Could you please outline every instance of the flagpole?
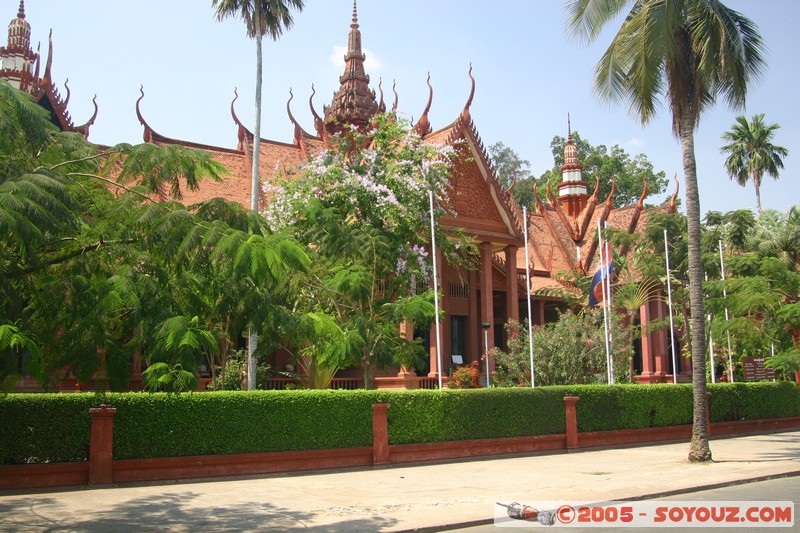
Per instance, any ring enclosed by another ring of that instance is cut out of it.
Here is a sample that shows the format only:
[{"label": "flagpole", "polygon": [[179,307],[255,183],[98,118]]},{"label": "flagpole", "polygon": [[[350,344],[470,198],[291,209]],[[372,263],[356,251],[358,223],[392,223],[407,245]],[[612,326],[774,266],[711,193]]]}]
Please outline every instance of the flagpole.
[{"label": "flagpole", "polygon": [[[605,256],[607,265],[607,269],[605,281],[607,288],[606,292],[607,296],[607,304],[604,302],[608,310],[607,316],[608,326],[608,340],[610,348],[609,353],[609,365],[611,378],[611,382],[615,383],[615,377],[613,365],[613,335],[611,327],[613,313],[611,283],[613,257],[611,253],[609,240],[606,238],[605,245]],[[606,221],[604,224],[605,229],[608,229],[608,224]]]},{"label": "flagpole", "polygon": [[678,369],[676,356],[675,343],[674,328],[673,309],[671,293],[671,275],[669,259],[668,237],[667,228],[664,229],[665,249],[666,275],[668,294],[668,301],[670,317],[670,327],[671,349],[673,368],[673,384],[677,384],[677,379]]},{"label": "flagpole", "polygon": [[602,239],[600,218],[598,216],[598,235],[600,262],[599,268],[601,273],[601,287],[603,299],[604,328],[606,353],[607,359],[607,365],[608,385],[612,384],[612,379],[610,359],[610,350],[608,330],[607,313],[605,302],[606,302],[605,285],[604,281],[602,280],[603,258],[603,243]]},{"label": "flagpole", "polygon": [[[725,319],[727,325],[729,318],[729,312],[727,306],[727,292],[725,286],[725,273],[721,240],[718,241],[721,267],[721,278],[723,282],[723,298],[726,303],[725,308]],[[726,330],[728,347],[729,365],[729,380],[732,384],[734,381],[734,370],[732,358],[732,354],[730,332]]]},{"label": "flagpole", "polygon": [[523,207],[523,216],[524,236],[525,254],[526,276],[526,295],[528,315],[528,326],[529,346],[531,377],[531,387],[535,388],[535,379],[532,328],[532,314],[530,292],[530,268],[528,246],[528,233],[527,212],[526,207]]},{"label": "flagpole", "polygon": [[443,390],[442,365],[441,345],[440,334],[439,309],[438,292],[437,260],[434,219],[433,202],[433,191],[429,190],[429,195],[431,230],[431,237],[433,261],[433,284],[435,304],[435,319],[436,339],[437,361],[437,369],[439,390]]}]

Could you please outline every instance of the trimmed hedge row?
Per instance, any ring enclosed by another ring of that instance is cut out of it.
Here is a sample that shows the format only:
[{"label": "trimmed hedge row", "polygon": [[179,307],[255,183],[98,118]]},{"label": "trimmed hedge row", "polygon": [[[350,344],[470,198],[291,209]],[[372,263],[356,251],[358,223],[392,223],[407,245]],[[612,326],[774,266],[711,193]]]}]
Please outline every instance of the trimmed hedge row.
[{"label": "trimmed hedge row", "polygon": [[388,411],[389,444],[419,443],[564,433],[565,424],[564,405],[564,389],[560,387],[544,387],[535,389],[521,388],[422,390],[392,393],[388,399],[391,405]]},{"label": "trimmed hedge row", "polygon": [[[0,397],[0,464],[87,461],[90,431],[89,408],[105,403],[117,408],[114,424],[114,458],[119,459],[262,452],[371,446],[372,442],[372,403],[389,402],[388,419],[390,444],[420,443],[564,433],[565,421],[563,397],[570,393],[582,397],[577,405],[578,429],[582,432],[689,424],[692,420],[692,392],[690,384],[598,386],[594,385],[501,389],[390,391],[305,390],[291,391],[223,392],[179,395],[135,393],[82,394],[13,394]],[[800,388],[789,382],[771,383],[709,384],[711,421],[717,421],[800,416]]]},{"label": "trimmed hedge row", "polygon": [[87,394],[11,394],[0,398],[0,420],[2,424],[0,431],[0,464],[40,463],[82,461],[88,460],[90,429],[91,423],[89,409],[103,402],[98,396]]}]

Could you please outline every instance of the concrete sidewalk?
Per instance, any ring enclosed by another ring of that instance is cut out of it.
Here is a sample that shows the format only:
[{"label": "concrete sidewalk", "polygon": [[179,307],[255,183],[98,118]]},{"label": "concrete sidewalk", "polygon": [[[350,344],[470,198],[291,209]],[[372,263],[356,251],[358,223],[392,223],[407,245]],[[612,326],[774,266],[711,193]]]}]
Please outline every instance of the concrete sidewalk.
[{"label": "concrete sidewalk", "polygon": [[688,443],[683,443],[450,462],[270,476],[229,480],[141,486],[124,485],[97,489],[0,493],[0,531],[156,532],[213,531],[395,531],[436,528],[456,524],[492,521],[494,502],[557,500],[592,501],[637,499],[787,475],[800,475],[800,431],[711,440],[713,464],[694,464],[687,462]]}]

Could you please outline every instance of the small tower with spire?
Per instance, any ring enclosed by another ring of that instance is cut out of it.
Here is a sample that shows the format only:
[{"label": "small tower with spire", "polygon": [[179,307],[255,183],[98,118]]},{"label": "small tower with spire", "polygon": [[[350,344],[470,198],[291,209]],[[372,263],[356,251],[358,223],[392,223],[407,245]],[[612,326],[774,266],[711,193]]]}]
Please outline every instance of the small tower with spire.
[{"label": "small tower with spire", "polygon": [[341,131],[343,125],[350,124],[360,128],[366,126],[375,115],[380,111],[375,92],[369,88],[370,77],[365,73],[364,65],[365,55],[362,50],[361,43],[361,35],[358,22],[356,0],[354,0],[351,28],[348,39],[348,50],[344,58],[345,62],[345,71],[340,77],[340,88],[334,94],[331,105],[324,108],[324,117],[325,129],[331,134]]},{"label": "small tower with spire", "polygon": [[589,198],[588,191],[588,183],[582,178],[583,165],[579,163],[577,147],[573,144],[571,136],[571,122],[568,114],[568,135],[567,142],[564,149],[564,163],[560,168],[562,175],[562,182],[558,185],[559,193],[559,202],[567,211],[572,218],[577,218],[586,206]]},{"label": "small tower with spire", "polygon": [[34,76],[33,67],[39,55],[30,48],[31,26],[25,18],[24,0],[21,0],[16,18],[11,21],[8,28],[8,37],[7,46],[0,48],[0,77],[5,79],[16,88],[30,92]]}]

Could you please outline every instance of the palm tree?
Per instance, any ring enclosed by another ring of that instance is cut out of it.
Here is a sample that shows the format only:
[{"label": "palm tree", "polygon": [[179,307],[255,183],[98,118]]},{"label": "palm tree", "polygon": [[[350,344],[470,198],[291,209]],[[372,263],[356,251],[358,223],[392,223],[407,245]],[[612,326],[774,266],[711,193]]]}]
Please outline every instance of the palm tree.
[{"label": "palm tree", "polygon": [[[284,29],[289,29],[293,25],[292,8],[300,12],[304,7],[304,0],[212,0],[212,7],[216,7],[218,20],[239,16],[245,21],[248,37],[256,40],[256,64],[255,115],[252,167],[251,194],[251,210],[258,211],[259,186],[260,140],[263,55],[262,50],[262,38],[268,34],[275,41],[282,35]],[[256,373],[255,352],[257,341],[257,336],[251,327],[248,346],[248,390],[255,389]]]},{"label": "palm tree", "polygon": [[757,213],[761,217],[762,211],[760,192],[761,181],[764,174],[768,174],[777,180],[779,176],[779,170],[784,167],[782,158],[788,156],[788,150],[781,146],[777,146],[772,143],[775,131],[781,127],[776,123],[768,125],[764,123],[764,114],[757,114],[749,121],[743,116],[736,117],[736,123],[732,125],[731,130],[722,134],[722,139],[729,143],[721,148],[721,153],[728,156],[725,162],[726,169],[731,179],[735,179],[741,186],[745,187],[751,176],[756,192]]},{"label": "palm tree", "polygon": [[721,95],[734,108],[743,108],[749,81],[760,74],[765,65],[763,58],[764,46],[755,23],[716,0],[568,0],[567,7],[569,15],[568,28],[574,36],[591,41],[629,5],[630,11],[595,69],[595,93],[604,101],[626,100],[630,105],[630,112],[644,124],[654,119],[661,96],[665,96],[672,114],[673,133],[680,139],[685,180],[688,232],[694,413],[689,459],[693,461],[711,461],[706,422],[705,343],[700,230],[701,225],[694,142],[694,133],[702,113]]}]

